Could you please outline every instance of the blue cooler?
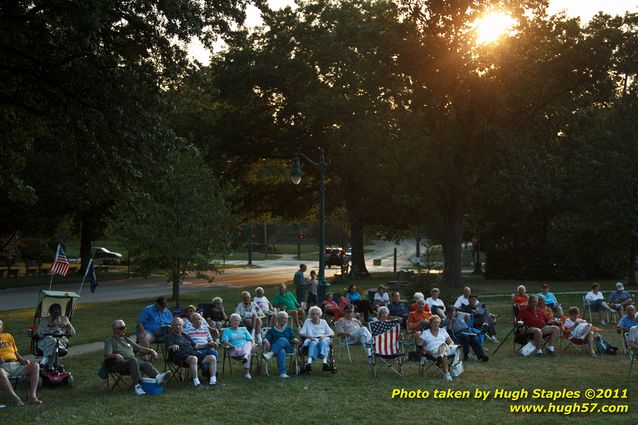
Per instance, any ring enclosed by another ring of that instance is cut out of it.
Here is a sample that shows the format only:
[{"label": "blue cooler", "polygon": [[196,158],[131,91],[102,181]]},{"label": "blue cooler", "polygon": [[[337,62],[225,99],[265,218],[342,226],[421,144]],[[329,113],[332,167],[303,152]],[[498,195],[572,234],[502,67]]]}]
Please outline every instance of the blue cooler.
[{"label": "blue cooler", "polygon": [[157,385],[154,381],[156,380],[149,380],[143,379],[141,384],[142,388],[147,394],[152,395],[159,395],[163,393],[164,391],[164,387],[160,385]]}]

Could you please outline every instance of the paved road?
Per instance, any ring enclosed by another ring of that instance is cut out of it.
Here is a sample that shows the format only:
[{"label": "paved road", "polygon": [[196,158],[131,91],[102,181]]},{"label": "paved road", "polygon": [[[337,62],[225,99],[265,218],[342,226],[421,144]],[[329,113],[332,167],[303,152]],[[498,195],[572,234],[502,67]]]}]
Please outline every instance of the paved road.
[{"label": "paved road", "polygon": [[[274,285],[291,280],[300,262],[289,257],[277,260],[253,261],[258,268],[239,268],[227,269],[222,275],[216,275],[213,283],[203,279],[188,279],[183,282],[182,293],[219,289],[231,287],[242,287],[260,285]],[[172,292],[172,285],[167,285],[164,277],[153,277],[146,279],[101,281],[95,293],[91,293],[86,285],[81,294],[81,303],[103,302],[136,299],[154,299],[159,296],[170,296]],[[47,289],[49,285],[40,287],[11,288],[0,291],[0,311],[35,307],[38,293],[40,289]],[[391,271],[393,266],[392,261],[393,249],[396,245],[391,242],[380,241],[369,247],[375,251],[366,255],[368,260],[367,267],[370,272]],[[414,249],[414,242],[399,244],[398,269],[408,264],[408,259],[414,251],[410,251],[410,246]],[[54,282],[52,289],[64,291],[78,291],[79,285],[65,285],[63,278],[57,278]],[[336,268],[326,269],[326,277],[331,277],[340,270]],[[306,262],[309,270],[318,269],[318,262]],[[372,266],[372,259],[382,258],[382,266]],[[243,262],[237,262],[228,261],[227,264],[246,264]],[[98,278],[104,279],[103,275],[98,275]]]}]

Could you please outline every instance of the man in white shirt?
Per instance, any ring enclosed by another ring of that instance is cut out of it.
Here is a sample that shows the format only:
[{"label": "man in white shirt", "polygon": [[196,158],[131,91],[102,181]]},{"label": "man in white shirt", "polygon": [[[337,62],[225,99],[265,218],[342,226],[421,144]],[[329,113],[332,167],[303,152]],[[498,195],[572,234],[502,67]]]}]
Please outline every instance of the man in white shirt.
[{"label": "man in white shirt", "polygon": [[467,287],[466,286],[463,290],[463,294],[457,298],[456,302],[455,302],[454,306],[457,310],[461,309],[464,305],[468,305],[470,301],[469,302],[469,298],[471,294],[471,288]]},{"label": "man in white shirt", "polygon": [[238,304],[236,308],[235,313],[240,315],[246,327],[250,329],[254,332],[253,336],[256,336],[257,343],[261,345],[261,335],[262,319],[265,315],[259,306],[255,303],[251,301],[251,296],[249,292],[243,290],[242,295],[242,303]]}]

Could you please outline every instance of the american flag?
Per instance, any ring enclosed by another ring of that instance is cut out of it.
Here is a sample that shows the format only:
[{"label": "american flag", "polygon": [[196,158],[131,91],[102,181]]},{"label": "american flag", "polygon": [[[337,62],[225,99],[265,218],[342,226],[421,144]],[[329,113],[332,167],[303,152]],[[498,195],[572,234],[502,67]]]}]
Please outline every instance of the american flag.
[{"label": "american flag", "polygon": [[70,268],[69,262],[63,251],[63,249],[59,243],[58,246],[55,260],[50,270],[50,274],[57,274],[65,277],[68,275]]},{"label": "american flag", "polygon": [[376,321],[370,323],[370,327],[373,338],[373,349],[374,353],[383,356],[391,356],[400,354],[399,342],[400,324],[395,321]]}]

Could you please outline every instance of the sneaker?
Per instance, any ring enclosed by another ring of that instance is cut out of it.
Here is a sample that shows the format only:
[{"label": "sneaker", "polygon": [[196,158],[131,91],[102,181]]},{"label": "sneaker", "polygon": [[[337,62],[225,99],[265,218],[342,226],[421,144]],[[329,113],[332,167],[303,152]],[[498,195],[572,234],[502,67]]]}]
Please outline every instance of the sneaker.
[{"label": "sneaker", "polygon": [[263,358],[267,361],[270,361],[274,354],[273,352],[262,353]]},{"label": "sneaker", "polygon": [[146,393],[143,389],[141,385],[142,384],[136,384],[134,388],[134,390],[135,394],[139,396],[147,394]]},{"label": "sneaker", "polygon": [[280,373],[280,378],[284,379],[289,378],[289,375],[285,374],[287,373],[282,373],[281,375]]},{"label": "sneaker", "polygon": [[553,356],[555,355],[555,350],[547,348],[547,350],[546,350],[548,355]]},{"label": "sneaker", "polygon": [[246,372],[246,375],[245,373],[244,378],[248,379],[252,379],[252,377],[250,373],[251,372]]},{"label": "sneaker", "polygon": [[209,386],[213,386],[217,385],[217,382],[215,377],[211,377],[213,378],[210,378],[209,382]]},{"label": "sneaker", "polygon": [[494,335],[490,337],[491,342],[497,344],[499,343],[499,341],[496,337],[495,335]]},{"label": "sneaker", "polygon": [[448,382],[451,382],[453,379],[449,372],[446,372],[443,377],[444,380]]},{"label": "sneaker", "polygon": [[542,358],[543,357],[543,353],[541,352],[537,352],[536,355],[538,358]]},{"label": "sneaker", "polygon": [[155,379],[155,381],[156,385],[160,385],[167,382],[172,376],[172,372],[168,371],[167,372],[158,374]]}]

